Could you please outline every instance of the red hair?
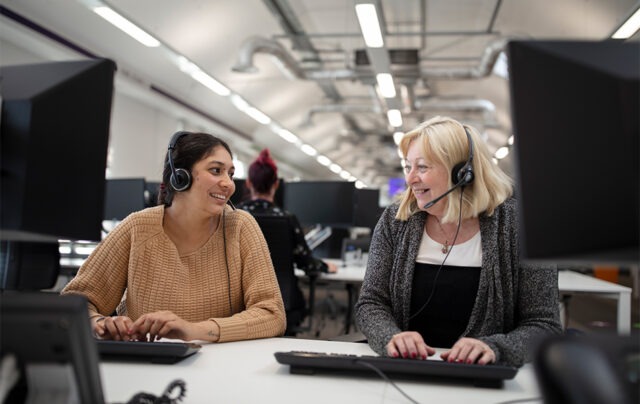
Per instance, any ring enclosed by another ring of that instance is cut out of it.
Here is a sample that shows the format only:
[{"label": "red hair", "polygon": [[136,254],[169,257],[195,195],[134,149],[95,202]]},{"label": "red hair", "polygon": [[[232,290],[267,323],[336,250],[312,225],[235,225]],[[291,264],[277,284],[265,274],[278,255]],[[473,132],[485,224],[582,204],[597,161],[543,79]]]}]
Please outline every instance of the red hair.
[{"label": "red hair", "polygon": [[278,179],[277,172],[277,167],[274,160],[272,158],[269,149],[265,147],[256,159],[249,167],[249,173],[248,177],[256,192],[261,193],[267,193]]}]

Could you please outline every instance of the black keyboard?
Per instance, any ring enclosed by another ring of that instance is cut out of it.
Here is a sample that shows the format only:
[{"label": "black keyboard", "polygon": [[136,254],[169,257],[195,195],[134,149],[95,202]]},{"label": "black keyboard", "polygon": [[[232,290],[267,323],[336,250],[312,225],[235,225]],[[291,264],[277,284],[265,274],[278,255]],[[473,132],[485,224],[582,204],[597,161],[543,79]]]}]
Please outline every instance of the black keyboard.
[{"label": "black keyboard", "polygon": [[171,364],[176,363],[196,353],[201,347],[201,345],[184,342],[159,342],[127,341],[97,340],[98,351],[102,360],[111,361],[138,361],[165,364]]},{"label": "black keyboard", "polygon": [[372,366],[390,377],[407,376],[422,378],[440,378],[472,383],[477,386],[488,387],[502,387],[504,380],[513,379],[519,370],[514,367],[493,364],[487,365],[453,363],[437,360],[422,360],[360,355],[297,351],[277,352],[273,355],[280,364],[290,365],[290,374],[312,374],[322,371],[342,371],[350,373],[368,373],[372,375],[376,374]]}]

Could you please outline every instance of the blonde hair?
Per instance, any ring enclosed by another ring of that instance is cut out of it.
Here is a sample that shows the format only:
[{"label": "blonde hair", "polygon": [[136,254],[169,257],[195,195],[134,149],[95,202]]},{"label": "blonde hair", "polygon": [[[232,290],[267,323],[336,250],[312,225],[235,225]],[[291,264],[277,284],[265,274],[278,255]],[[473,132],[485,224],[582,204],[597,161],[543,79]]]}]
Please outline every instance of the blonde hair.
[{"label": "blonde hair", "polygon": [[[491,156],[486,146],[479,136],[476,130],[451,118],[437,116],[424,122],[414,129],[404,135],[399,144],[402,155],[406,157],[410,146],[415,141],[420,142],[425,159],[444,166],[450,173],[456,164],[466,162],[469,157],[469,141],[465,132],[466,127],[473,142],[473,163],[474,181],[470,184],[465,186],[463,190],[462,207],[462,219],[476,217],[483,212],[492,215],[496,207],[512,195],[513,191],[513,180],[491,161]],[[400,197],[400,205],[395,218],[405,221],[412,215],[421,210],[412,191],[409,186]],[[455,192],[446,196],[448,206],[441,222],[456,222],[459,216],[461,207],[459,195]],[[449,180],[449,187],[455,186],[450,175]]]}]

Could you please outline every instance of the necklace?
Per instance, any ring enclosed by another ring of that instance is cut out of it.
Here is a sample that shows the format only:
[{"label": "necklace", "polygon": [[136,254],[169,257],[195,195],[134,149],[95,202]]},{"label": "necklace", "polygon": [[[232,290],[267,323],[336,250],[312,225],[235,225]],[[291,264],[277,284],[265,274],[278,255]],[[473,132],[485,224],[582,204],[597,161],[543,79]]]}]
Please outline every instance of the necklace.
[{"label": "necklace", "polygon": [[438,218],[434,216],[439,227],[445,239],[445,243],[442,245],[441,250],[442,254],[447,254],[452,246],[449,246],[448,242],[448,238]]}]

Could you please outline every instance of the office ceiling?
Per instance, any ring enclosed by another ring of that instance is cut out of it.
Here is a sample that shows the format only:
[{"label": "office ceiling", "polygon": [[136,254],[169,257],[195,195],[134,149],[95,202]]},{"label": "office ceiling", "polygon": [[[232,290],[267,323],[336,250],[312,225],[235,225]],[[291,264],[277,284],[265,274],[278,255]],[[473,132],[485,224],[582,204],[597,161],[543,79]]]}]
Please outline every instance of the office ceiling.
[{"label": "office ceiling", "polygon": [[[312,180],[341,178],[300,148],[305,143],[369,186],[384,188],[388,178],[401,176],[400,164],[392,134],[397,131],[407,131],[432,115],[450,115],[478,128],[492,152],[505,145],[511,133],[508,83],[500,73],[504,59],[499,56],[508,38],[603,40],[609,37],[639,4],[634,0],[463,0],[375,0],[384,22],[383,33],[397,92],[396,99],[384,99],[376,92],[374,75],[380,67],[375,59],[371,65],[357,53],[365,48],[352,0],[109,0],[104,2],[162,42],[161,48],[146,48],[102,19],[86,5],[96,0],[2,0],[0,41],[26,47],[48,59],[57,60],[81,55],[7,16],[10,11],[96,55],[112,58],[119,65],[117,89],[204,129],[211,129],[229,139],[238,155],[248,164],[262,147],[269,147],[282,167],[284,177]],[[272,120],[262,125],[239,110],[230,97],[217,95],[183,72],[168,53],[181,54]],[[399,128],[390,127],[385,111],[395,106],[402,111],[403,123]],[[299,138],[292,143],[279,135],[284,128]],[[510,172],[509,156],[500,163]],[[164,140],[169,134],[157,134]]]}]

